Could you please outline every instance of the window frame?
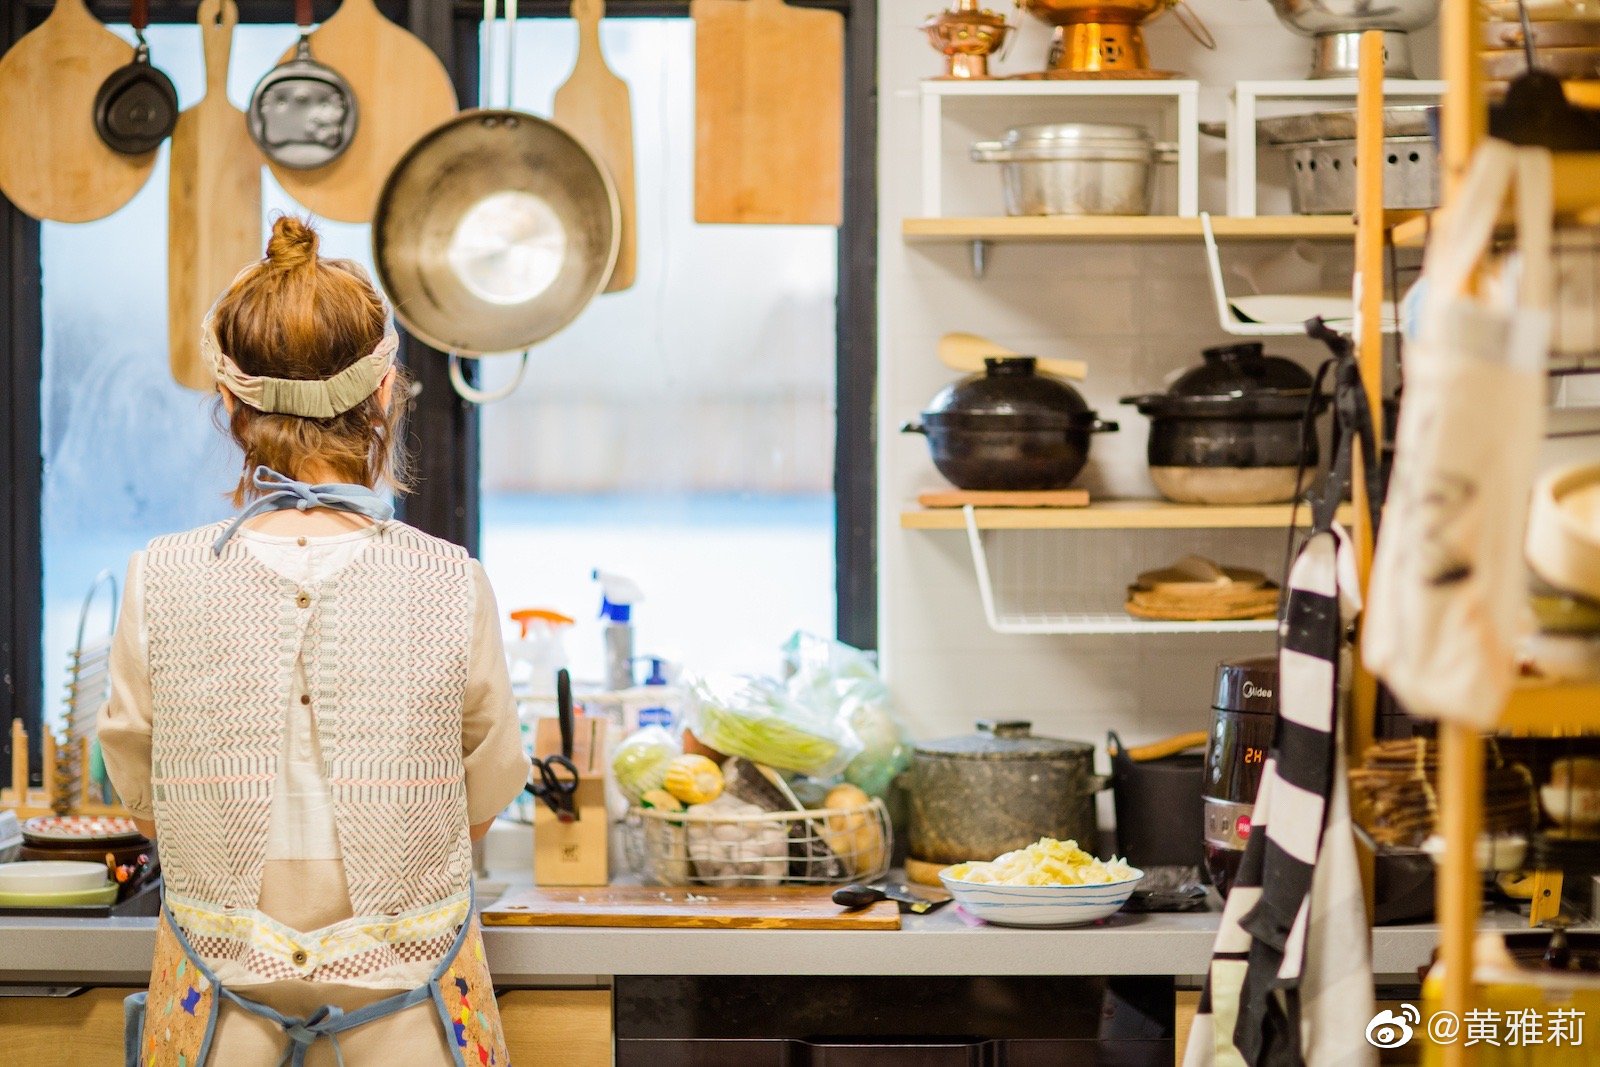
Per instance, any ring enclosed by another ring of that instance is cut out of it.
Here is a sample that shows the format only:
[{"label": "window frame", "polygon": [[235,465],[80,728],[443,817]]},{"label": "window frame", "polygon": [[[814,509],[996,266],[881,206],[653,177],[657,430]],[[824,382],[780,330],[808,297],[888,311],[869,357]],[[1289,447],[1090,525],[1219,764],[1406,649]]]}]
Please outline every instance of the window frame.
[{"label": "window frame", "polygon": [[[836,626],[839,639],[861,648],[877,648],[875,399],[877,335],[877,78],[876,0],[811,0],[801,5],[840,11],[846,19],[844,197],[849,208],[839,230],[836,310],[835,527]],[[0,289],[0,352],[6,360],[0,387],[0,640],[0,785],[10,785],[12,721],[20,718],[30,734],[31,768],[39,769],[41,756],[40,720],[50,667],[42,662],[43,590],[41,408],[42,362],[42,292],[39,224],[0,196],[0,243],[7,267]],[[400,356],[422,388],[409,420],[416,459],[417,491],[401,503],[401,516],[418,528],[477,551],[479,536],[479,433],[476,407],[458,398],[449,383],[445,358],[401,329]],[[482,16],[481,0],[376,0],[381,12],[423,39],[443,60],[464,108],[476,102],[478,81],[477,28]],[[0,53],[44,20],[53,0],[15,0],[0,15]],[[687,0],[608,0],[607,17],[687,17]],[[292,0],[237,0],[241,23],[292,23]],[[196,0],[150,0],[152,23],[193,23],[197,12]],[[519,17],[567,17],[568,0],[522,0]],[[129,0],[87,0],[92,13],[109,24],[129,21]],[[333,12],[337,0],[315,0],[315,18],[320,21]]]}]

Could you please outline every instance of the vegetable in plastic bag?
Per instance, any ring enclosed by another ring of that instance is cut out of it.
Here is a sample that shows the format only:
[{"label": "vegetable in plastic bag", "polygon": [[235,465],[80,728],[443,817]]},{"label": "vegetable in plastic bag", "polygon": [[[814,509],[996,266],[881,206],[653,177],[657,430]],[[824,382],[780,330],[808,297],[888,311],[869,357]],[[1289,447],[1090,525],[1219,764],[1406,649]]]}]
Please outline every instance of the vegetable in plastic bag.
[{"label": "vegetable in plastic bag", "polygon": [[782,770],[821,776],[839,774],[862,749],[848,723],[837,716],[834,706],[818,707],[792,699],[776,681],[738,676],[730,679],[696,680],[691,687],[692,729],[697,738],[721,753],[738,756]]},{"label": "vegetable in plastic bag", "polygon": [[648,726],[637,731],[622,741],[617,747],[612,759],[612,770],[615,781],[631,803],[637,803],[646,792],[662,788],[669,764],[682,753],[679,743],[663,726]]}]

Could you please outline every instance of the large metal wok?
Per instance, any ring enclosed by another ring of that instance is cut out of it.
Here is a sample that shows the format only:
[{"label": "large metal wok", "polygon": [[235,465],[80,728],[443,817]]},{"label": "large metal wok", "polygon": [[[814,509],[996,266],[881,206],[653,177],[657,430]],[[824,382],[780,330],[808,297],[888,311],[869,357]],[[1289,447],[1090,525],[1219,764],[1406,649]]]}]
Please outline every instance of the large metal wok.
[{"label": "large metal wok", "polygon": [[[562,128],[528,113],[504,109],[478,109],[462,113],[426,134],[400,160],[382,188],[372,226],[374,263],[397,316],[412,334],[451,355],[451,379],[460,395],[481,404],[510,394],[525,374],[529,348],[569,325],[604,287],[616,262],[620,237],[620,207],[614,185],[604,166]],[[472,388],[461,373],[459,357],[520,352],[523,364],[510,384],[491,393]]]}]

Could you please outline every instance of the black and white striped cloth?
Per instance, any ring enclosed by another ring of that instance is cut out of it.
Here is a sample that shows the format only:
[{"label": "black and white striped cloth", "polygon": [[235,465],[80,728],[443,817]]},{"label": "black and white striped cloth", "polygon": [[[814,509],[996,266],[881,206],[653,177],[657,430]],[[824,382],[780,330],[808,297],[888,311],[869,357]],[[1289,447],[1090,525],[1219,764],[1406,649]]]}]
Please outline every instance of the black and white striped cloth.
[{"label": "black and white striped cloth", "polygon": [[[1349,471],[1348,438],[1336,433],[1333,477],[1313,528],[1288,571],[1287,595],[1280,617],[1279,710],[1251,821],[1251,831],[1239,872],[1225,906],[1206,983],[1186,1051],[1184,1067],[1362,1067],[1376,1063],[1376,1050],[1365,1041],[1365,1028],[1374,1011],[1366,909],[1349,810],[1341,717],[1348,700],[1351,653],[1346,635],[1361,606],[1349,537],[1331,519]],[[1360,386],[1348,361],[1338,372],[1339,409],[1359,423],[1350,389]]]}]

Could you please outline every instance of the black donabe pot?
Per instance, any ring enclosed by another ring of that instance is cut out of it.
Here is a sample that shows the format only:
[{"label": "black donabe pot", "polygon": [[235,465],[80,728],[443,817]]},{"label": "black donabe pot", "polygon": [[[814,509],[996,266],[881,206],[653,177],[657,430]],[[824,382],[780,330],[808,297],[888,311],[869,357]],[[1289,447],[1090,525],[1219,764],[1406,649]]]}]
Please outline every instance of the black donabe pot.
[{"label": "black donabe pot", "polygon": [[[1316,437],[1303,434],[1303,419],[1314,383],[1310,374],[1290,360],[1265,354],[1261,343],[1248,342],[1204,349],[1204,363],[1181,374],[1165,393],[1125,397],[1123,403],[1134,405],[1151,420],[1147,453],[1152,481],[1166,498],[1189,503],[1240,504],[1283,502],[1293,499],[1300,487],[1295,473],[1303,466],[1308,473],[1315,469],[1318,457]],[[1316,399],[1318,413],[1327,406],[1326,398]]]},{"label": "black donabe pot", "polygon": [[1146,871],[1161,866],[1202,868],[1204,862],[1201,800],[1204,782],[1204,755],[1197,752],[1180,752],[1151,760],[1135,761],[1114,731],[1107,736],[1107,749],[1111,759],[1112,781],[1118,852],[1133,866]]},{"label": "black donabe pot", "polygon": [[949,384],[934,397],[918,422],[907,422],[901,432],[925,434],[933,460],[940,473],[958,488],[969,490],[1049,490],[1067,488],[1087,463],[1091,433],[1117,430],[1117,424],[1100,419],[1074,387],[1059,379],[1038,373],[1032,356],[985,360],[986,371]]}]

